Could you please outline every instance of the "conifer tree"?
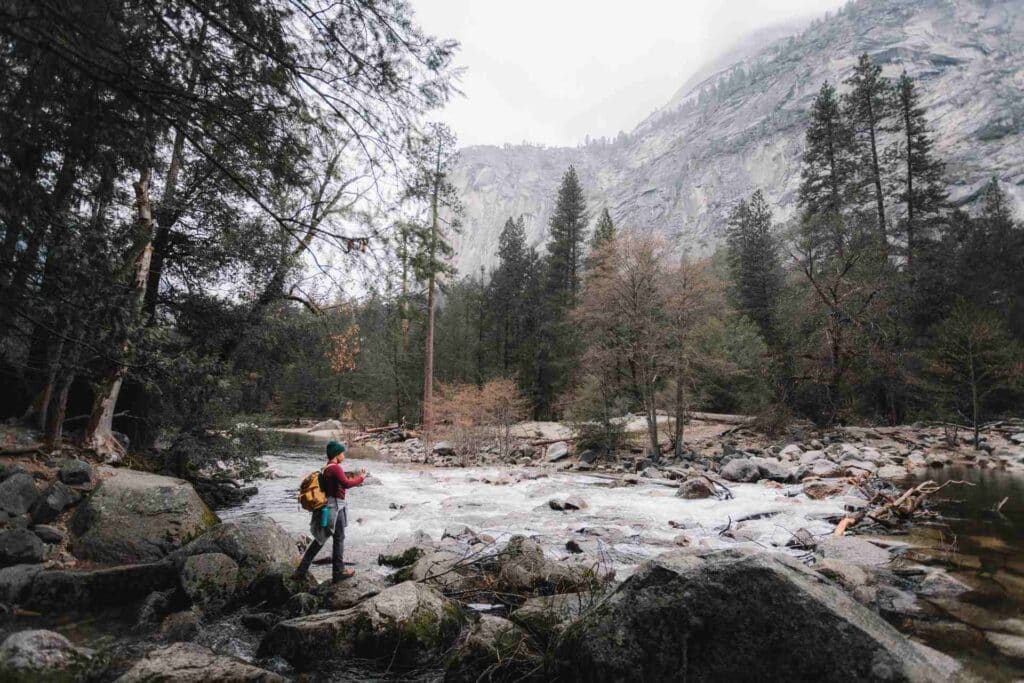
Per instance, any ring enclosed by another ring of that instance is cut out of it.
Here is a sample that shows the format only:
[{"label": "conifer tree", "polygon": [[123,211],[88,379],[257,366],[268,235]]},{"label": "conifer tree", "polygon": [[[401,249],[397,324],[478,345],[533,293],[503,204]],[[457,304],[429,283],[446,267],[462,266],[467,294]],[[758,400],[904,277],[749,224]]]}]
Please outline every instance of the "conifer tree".
[{"label": "conifer tree", "polygon": [[852,177],[852,132],[842,114],[835,88],[824,82],[813,103],[808,124],[798,200],[803,212],[803,226],[808,249],[812,254],[843,255],[846,241],[844,219],[847,203],[846,193]]},{"label": "conifer tree", "polygon": [[568,308],[575,304],[579,290],[583,249],[587,220],[587,211],[581,185],[574,167],[570,166],[563,176],[560,185],[554,211],[549,221],[550,233],[550,240],[548,244],[548,290],[554,304]]},{"label": "conifer tree", "polygon": [[896,98],[901,138],[900,155],[903,166],[902,188],[898,196],[905,208],[904,229],[906,237],[907,263],[908,269],[912,269],[920,240],[928,237],[947,201],[948,193],[942,185],[944,164],[934,156],[932,139],[928,132],[924,109],[920,104],[920,96],[912,79],[904,72],[900,77],[896,87]]},{"label": "conifer tree", "polygon": [[852,191],[859,208],[873,205],[879,239],[883,248],[887,247],[887,230],[884,185],[889,170],[882,149],[882,134],[893,130],[895,107],[892,84],[882,76],[881,67],[873,63],[866,53],[860,56],[852,74],[845,82],[851,89],[844,97],[846,116],[852,127],[856,148],[858,172],[855,177]]},{"label": "conifer tree", "polygon": [[776,313],[782,280],[777,244],[772,232],[772,213],[761,191],[757,190],[752,196],[749,202],[741,200],[730,214],[727,235],[727,244],[729,251],[729,264],[738,309],[757,325],[764,339],[770,342],[776,338]]},{"label": "conifer tree", "polygon": [[490,296],[495,317],[495,334],[498,356],[503,373],[507,375],[514,370],[521,343],[521,335],[523,327],[524,305],[523,299],[530,276],[530,256],[526,243],[524,220],[521,216],[516,222],[509,216],[499,237],[499,264],[491,277]]},{"label": "conifer tree", "polygon": [[616,231],[614,224],[607,208],[604,208],[596,224],[594,233],[591,240],[591,250],[596,251],[601,245],[615,237]]}]

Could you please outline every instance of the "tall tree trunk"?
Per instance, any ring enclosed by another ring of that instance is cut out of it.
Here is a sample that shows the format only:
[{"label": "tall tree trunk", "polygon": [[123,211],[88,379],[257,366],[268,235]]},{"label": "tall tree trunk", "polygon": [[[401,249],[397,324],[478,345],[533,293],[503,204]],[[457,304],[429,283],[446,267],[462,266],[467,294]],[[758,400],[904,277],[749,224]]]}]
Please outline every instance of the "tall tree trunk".
[{"label": "tall tree trunk", "polygon": [[683,440],[684,429],[686,418],[686,404],[685,399],[684,382],[681,374],[676,377],[675,414],[674,454],[676,459],[682,459],[684,442]]},{"label": "tall tree trunk", "polygon": [[[439,187],[440,179],[435,176],[435,182],[431,206],[431,235],[429,251],[430,274],[428,280],[427,312],[423,398],[423,429],[426,441],[429,445],[432,436],[433,418],[432,411],[434,343],[434,305],[436,276],[435,271],[436,245],[439,226]],[[440,168],[440,153],[438,159],[438,175]]]},{"label": "tall tree trunk", "polygon": [[912,152],[911,115],[908,103],[903,102],[903,109],[907,148],[906,169],[906,186],[907,198],[906,202],[907,216],[907,270],[912,270],[915,247],[915,223],[913,193],[913,168],[911,156]]},{"label": "tall tree trunk", "polygon": [[136,231],[130,258],[134,268],[133,298],[129,303],[130,310],[126,335],[121,347],[119,360],[98,386],[83,445],[103,455],[123,454],[124,448],[113,436],[113,417],[119,393],[127,372],[127,364],[134,348],[134,336],[143,308],[152,257],[154,224],[150,194],[151,171],[148,167],[140,171],[140,178],[134,185],[136,200]]},{"label": "tall tree trunk", "polygon": [[887,251],[888,247],[883,191],[881,181],[881,171],[878,157],[876,135],[876,122],[869,102],[868,108],[869,124],[869,137],[872,162],[872,172],[879,227],[879,233],[883,249]]}]

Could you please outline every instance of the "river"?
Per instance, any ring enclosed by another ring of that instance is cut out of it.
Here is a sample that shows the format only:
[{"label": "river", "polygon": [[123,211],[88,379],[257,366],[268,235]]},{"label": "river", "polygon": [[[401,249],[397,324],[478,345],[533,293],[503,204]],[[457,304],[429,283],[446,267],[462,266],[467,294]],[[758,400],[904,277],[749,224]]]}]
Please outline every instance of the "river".
[{"label": "river", "polygon": [[[380,483],[350,491],[346,559],[362,571],[378,571],[375,558],[393,539],[422,530],[438,541],[447,526],[465,525],[500,542],[517,533],[536,537],[553,557],[568,555],[567,541],[584,539],[595,544],[619,576],[649,557],[676,547],[678,536],[685,535],[690,543],[713,547],[736,543],[719,535],[727,526],[735,534],[763,547],[784,546],[794,531],[804,527],[813,534],[828,534],[834,525],[827,521],[843,511],[841,500],[809,501],[785,495],[786,490],[753,484],[732,485],[732,500],[684,500],[675,496],[676,486],[642,482],[631,486],[617,486],[615,481],[582,473],[565,473],[519,467],[512,476],[507,469],[489,468],[443,469],[377,460],[350,459],[345,462],[347,472],[365,468]],[[307,531],[310,516],[295,501],[301,477],[323,464],[319,447],[290,447],[266,458],[277,478],[259,482],[259,493],[240,507],[219,513],[225,519],[251,512],[267,514],[295,534]],[[578,496],[589,505],[585,510],[563,512],[550,509],[549,500]],[[317,578],[326,578],[330,568],[315,567]]]}]

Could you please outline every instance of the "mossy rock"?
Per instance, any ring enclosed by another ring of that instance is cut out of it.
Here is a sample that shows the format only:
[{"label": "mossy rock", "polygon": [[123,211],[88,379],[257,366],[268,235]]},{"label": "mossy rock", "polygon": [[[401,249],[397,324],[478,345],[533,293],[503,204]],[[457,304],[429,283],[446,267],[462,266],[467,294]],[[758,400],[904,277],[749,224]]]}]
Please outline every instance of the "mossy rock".
[{"label": "mossy rock", "polygon": [[260,645],[259,654],[264,657],[280,655],[298,668],[310,665],[309,652],[318,652],[317,659],[357,657],[361,659],[378,660],[395,667],[415,667],[438,660],[460,634],[465,618],[459,606],[429,587],[410,581],[389,588],[351,609],[295,618],[277,624],[264,638]]},{"label": "mossy rock", "polygon": [[446,662],[445,681],[461,683],[468,683],[480,680],[529,680],[529,672],[536,671],[541,655],[534,641],[516,624],[506,619],[490,615],[483,615],[467,629]]}]

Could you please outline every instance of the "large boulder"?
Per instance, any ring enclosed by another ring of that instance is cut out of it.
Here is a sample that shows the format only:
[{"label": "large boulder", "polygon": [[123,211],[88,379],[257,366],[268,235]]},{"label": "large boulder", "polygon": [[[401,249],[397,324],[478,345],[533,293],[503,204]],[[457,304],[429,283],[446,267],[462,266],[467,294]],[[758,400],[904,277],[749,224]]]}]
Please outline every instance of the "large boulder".
[{"label": "large boulder", "polygon": [[56,520],[65,509],[78,502],[81,498],[81,494],[60,481],[55,481],[50,484],[37,499],[33,505],[31,511],[32,521],[36,524],[47,524]]},{"label": "large boulder", "polygon": [[547,642],[554,636],[562,632],[567,625],[573,621],[594,602],[594,596],[586,593],[571,593],[531,598],[527,600],[511,614],[511,620],[542,642]]},{"label": "large boulder", "polygon": [[[317,587],[317,580],[309,573],[301,577],[296,577],[294,564],[290,563],[276,563],[264,567],[256,579],[244,589],[244,600],[251,604],[261,604],[268,607],[278,607],[283,605],[293,596],[299,593],[307,593],[315,591]],[[242,588],[240,584],[238,592],[242,593]]]},{"label": "large boulder", "polygon": [[70,524],[76,537],[71,548],[76,557],[103,563],[117,564],[153,562],[162,558],[216,524],[218,520],[196,493],[191,484],[179,479],[124,469],[115,470],[107,468],[109,475],[76,510]]},{"label": "large boulder", "polygon": [[27,630],[11,634],[0,645],[0,680],[9,683],[34,683],[38,681],[70,681],[84,680],[88,674],[93,653],[88,650],[76,647],[60,634],[46,630]]},{"label": "large boulder", "polygon": [[[295,618],[278,623],[263,639],[259,648],[259,655],[264,657],[280,655],[298,669],[317,659],[335,657],[354,657],[385,660],[399,666],[415,666],[434,660],[451,645],[460,632],[464,619],[459,606],[430,587],[412,582],[405,582],[389,588],[351,609]],[[311,652],[317,653],[315,658],[308,657]]]},{"label": "large boulder", "polygon": [[561,679],[574,681],[747,680],[884,681],[932,681],[945,679],[915,646],[881,618],[790,557],[742,548],[719,550],[683,550],[663,555],[644,564],[606,599],[567,629],[555,653]]},{"label": "large boulder", "polygon": [[597,576],[591,571],[580,565],[573,565],[546,558],[541,545],[532,539],[519,535],[512,537],[500,556],[493,585],[495,590],[508,594],[524,596],[547,595],[559,593],[568,593],[595,587],[599,582]]},{"label": "large boulder", "polygon": [[0,510],[9,513],[12,517],[25,514],[29,511],[39,496],[34,479],[31,475],[25,472],[17,472],[2,481],[0,485]]},{"label": "large boulder", "polygon": [[761,477],[761,470],[759,466],[753,459],[747,458],[734,458],[727,463],[722,469],[720,474],[723,479],[733,482],[757,482]]},{"label": "large boulder", "polygon": [[378,564],[399,568],[411,565],[435,547],[432,538],[423,531],[417,531],[410,535],[398,538],[391,542],[384,551],[378,557]]},{"label": "large boulder", "polygon": [[20,564],[32,564],[42,562],[44,558],[44,547],[40,538],[34,533],[27,529],[15,529],[0,532],[0,568]]},{"label": "large boulder", "polygon": [[230,681],[234,683],[285,683],[287,679],[277,674],[254,666],[236,658],[216,654],[207,648],[193,643],[181,642],[152,650],[116,681],[116,683],[203,683],[210,681]]},{"label": "large boulder", "polygon": [[26,607],[37,610],[65,612],[69,610],[88,610],[128,604],[141,600],[152,592],[170,589],[177,585],[178,577],[174,566],[168,562],[150,564],[126,565],[87,571],[53,570],[35,574],[25,600]]},{"label": "large boulder", "polygon": [[220,524],[200,536],[172,555],[172,559],[180,565],[189,556],[211,553],[224,554],[238,565],[238,590],[243,590],[266,572],[270,567],[281,564],[293,564],[298,558],[298,552],[294,541],[287,531],[271,518],[258,514],[247,514]]},{"label": "large boulder", "polygon": [[206,612],[214,611],[227,603],[233,598],[237,585],[239,566],[233,559],[222,553],[203,553],[190,556],[186,559],[180,575],[183,590],[192,603],[202,606]]},{"label": "large boulder", "polygon": [[686,499],[700,499],[704,498],[715,497],[716,493],[713,484],[707,479],[703,477],[696,477],[685,480],[676,492],[676,496]]},{"label": "large boulder", "polygon": [[340,582],[326,582],[318,587],[318,591],[326,608],[330,610],[343,610],[353,607],[378,594],[388,587],[388,582],[383,576],[370,572],[362,571],[357,573],[352,577]]}]

